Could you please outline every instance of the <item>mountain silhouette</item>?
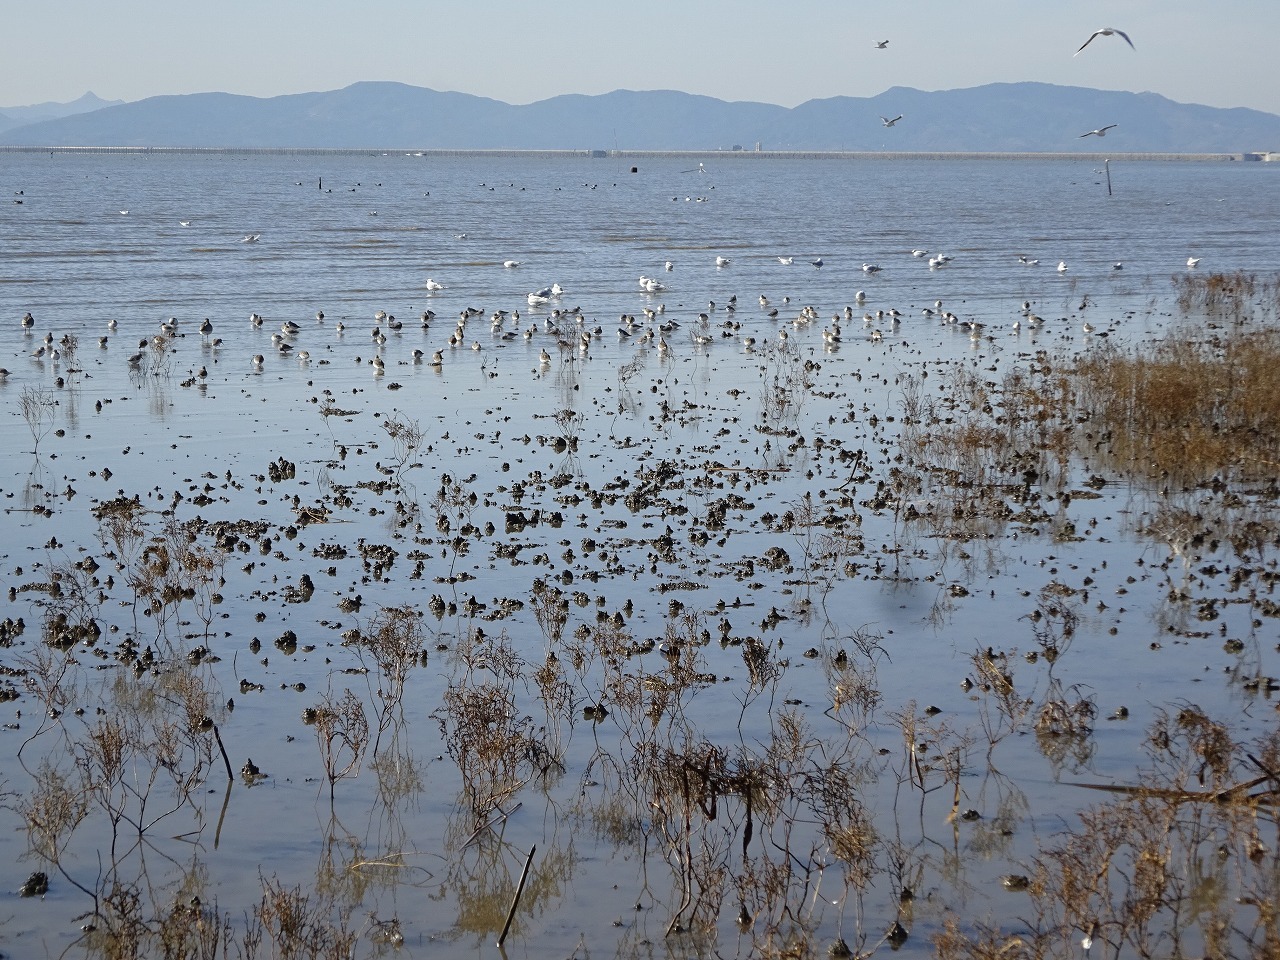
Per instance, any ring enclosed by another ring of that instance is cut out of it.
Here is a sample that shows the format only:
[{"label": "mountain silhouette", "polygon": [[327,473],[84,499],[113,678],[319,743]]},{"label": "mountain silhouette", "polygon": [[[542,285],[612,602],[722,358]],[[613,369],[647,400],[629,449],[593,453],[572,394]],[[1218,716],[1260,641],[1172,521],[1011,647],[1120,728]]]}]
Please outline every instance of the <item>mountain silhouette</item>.
[{"label": "mountain silhouette", "polygon": [[[163,96],[99,107],[90,93],[87,110],[57,116],[56,105],[0,110],[0,144],[48,147],[84,146],[246,148],[591,150],[596,149],[693,151],[760,148],[770,151],[1087,152],[1235,153],[1280,149],[1280,116],[1250,109],[1181,104],[1156,94],[1109,91],[1032,82],[995,84],[932,92],[897,86],[869,99],[844,96],[811,100],[792,108],[757,102],[732,102],[674,91],[617,91],[600,95],[563,95],[525,105],[389,82],[360,82],[339,90],[259,98],[221,93]],[[1081,134],[1113,123],[1105,142]],[[902,114],[903,119],[888,129],[880,118]]]}]

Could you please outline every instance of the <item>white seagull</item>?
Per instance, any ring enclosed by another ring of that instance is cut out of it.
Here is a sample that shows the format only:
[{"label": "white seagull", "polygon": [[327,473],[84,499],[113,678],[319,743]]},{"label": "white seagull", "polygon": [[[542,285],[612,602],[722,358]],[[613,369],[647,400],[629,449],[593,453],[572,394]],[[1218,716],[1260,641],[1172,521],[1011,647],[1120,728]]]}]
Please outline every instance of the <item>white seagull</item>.
[{"label": "white seagull", "polygon": [[503,267],[508,269],[512,269],[516,268],[520,266],[520,262],[515,260],[505,260],[503,263]]},{"label": "white seagull", "polygon": [[1080,135],[1080,138],[1091,136],[1105,137],[1108,130],[1115,128],[1118,124],[1111,124],[1100,128],[1092,130]]},{"label": "white seagull", "polygon": [[426,278],[425,287],[428,291],[438,291],[444,289],[444,285],[431,278]]},{"label": "white seagull", "polygon": [[1065,261],[1060,261],[1056,269],[1059,272],[1067,272],[1068,267]]},{"label": "white seagull", "polygon": [[779,256],[777,258],[779,262],[784,265],[791,265],[794,258],[790,256],[786,257]]},{"label": "white seagull", "polygon": [[1189,268],[1195,268],[1200,262],[1201,258],[1197,257],[1189,257],[1186,262],[1186,266]]},{"label": "white seagull", "polygon": [[881,115],[880,118],[883,124],[887,128],[891,128],[899,121],[903,119],[903,115],[899,115],[893,118],[888,118]]},{"label": "white seagull", "polygon": [[1100,36],[1111,36],[1115,35],[1121,37],[1128,43],[1131,48],[1136,49],[1133,44],[1128,35],[1122,31],[1115,28],[1108,27],[1104,27],[1095,31],[1076,52],[1073,56],[1077,55],[1082,51],[1096,38]]},{"label": "white seagull", "polygon": [[723,256],[717,256],[715,260],[716,267],[723,267],[728,265],[731,263],[731,259]]}]

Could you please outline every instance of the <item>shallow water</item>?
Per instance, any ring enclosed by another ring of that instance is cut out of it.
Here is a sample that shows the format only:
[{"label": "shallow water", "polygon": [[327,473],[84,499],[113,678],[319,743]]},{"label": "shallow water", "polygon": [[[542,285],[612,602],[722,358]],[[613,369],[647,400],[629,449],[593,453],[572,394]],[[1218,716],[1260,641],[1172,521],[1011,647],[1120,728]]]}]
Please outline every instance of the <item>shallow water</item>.
[{"label": "shallow water", "polygon": [[[529,847],[540,851],[509,946],[533,956],[747,951],[731,880],[715,936],[664,936],[681,899],[663,849],[667,811],[636,787],[635,759],[655,746],[713,745],[752,758],[787,729],[853,777],[879,839],[874,874],[858,896],[801,804],[757,835],[789,836],[813,875],[785,897],[820,949],[839,935],[870,948],[902,913],[898,889],[916,889],[905,952],[923,954],[947,913],[1013,923],[1027,904],[999,883],[1097,796],[1063,782],[1134,782],[1145,730],[1161,711],[1194,701],[1246,740],[1274,725],[1272,705],[1223,674],[1276,672],[1274,623],[1237,606],[1204,629],[1167,601],[1188,570],[1167,544],[1138,533],[1154,501],[1143,485],[1113,475],[1097,499],[1058,499],[1042,524],[993,524],[984,536],[954,539],[867,502],[892,474],[907,373],[944,392],[956,367],[989,378],[1174,328],[1173,276],[1193,254],[1203,270],[1272,272],[1280,258],[1278,169],[1264,164],[1113,163],[1113,197],[1094,163],[1070,161],[707,160],[708,174],[686,173],[688,161],[551,158],[2,155],[8,193],[0,297],[4,465],[0,560],[13,593],[0,611],[28,625],[0,663],[29,669],[46,596],[28,586],[93,555],[99,564],[101,651],[131,636],[158,655],[141,669],[78,646],[65,713],[50,721],[32,690],[0,706],[6,743],[0,788],[27,795],[41,756],[67,769],[98,705],[146,716],[162,676],[191,671],[212,689],[211,710],[236,771],[249,757],[268,777],[233,786],[223,819],[225,774],[216,755],[189,804],[146,831],[147,844],[112,843],[100,809],[67,840],[66,872],[91,888],[108,862],[162,905],[193,892],[238,916],[258,901],[261,876],[341,892],[367,934],[366,913],[399,918],[409,952],[425,955],[442,938],[488,955]],[[264,523],[225,558],[221,604],[180,603],[169,623],[137,613],[122,570],[113,588],[95,503],[140,494],[150,537],[170,519]],[[369,661],[341,640],[383,606],[424,608],[434,594],[458,609],[422,619],[426,663],[408,676],[401,720],[384,735],[382,764],[336,784],[334,806],[305,709],[350,687],[372,716],[382,701]],[[466,845],[476,827],[449,744],[445,693],[502,673],[503,646],[523,661],[513,709],[564,764],[508,796],[506,824]],[[1009,651],[1021,695],[1042,698],[1052,679],[1093,699],[1100,712],[1092,738],[1057,761],[1023,728],[1000,741],[989,769],[982,734],[991,706],[962,688],[976,650]],[[624,631],[639,645],[682,627],[677,600],[712,641],[683,647],[699,677],[649,731],[622,703],[619,682],[660,690],[673,673],[659,650],[572,664],[570,637],[630,604]],[[56,874],[47,897],[10,910],[3,936],[29,953],[57,954],[78,935],[90,898]],[[1052,671],[1021,656],[1037,648],[1037,595],[1053,582],[1069,586],[1080,625]],[[900,718],[919,717],[921,738],[960,752],[962,802],[983,819],[951,824],[953,789],[935,766],[916,789]],[[828,571],[805,570],[823,527],[786,526],[808,493],[817,515],[857,516],[862,543]],[[832,661],[841,648],[880,691],[880,704],[847,729],[832,710]],[[693,811],[702,850],[743,844],[741,798],[725,794],[717,818]],[[554,650],[568,672],[573,707],[550,717],[529,677]],[[14,891],[36,866],[23,829],[0,831],[0,887]],[[617,337],[618,316],[662,307],[668,351]],[[539,579],[573,597],[563,635],[552,640],[533,614]],[[19,405],[27,388],[47,388],[57,407],[37,454]],[[779,669],[776,682],[753,688],[738,641],[758,637]],[[544,328],[555,306],[582,307],[583,329],[603,328],[585,353],[575,348],[578,323],[561,319],[564,351]],[[387,418],[418,423],[423,441],[398,474]],[[74,365],[30,357],[47,333],[80,338]],[[178,336],[138,367],[125,360],[173,316]],[[921,314],[935,302],[987,327],[980,338]],[[448,535],[437,528],[437,490],[460,481]],[[937,517],[949,506],[928,483],[906,506]],[[525,295],[557,281],[567,291],[554,303],[530,308]],[[849,304],[855,313],[833,348],[820,333]],[[300,324],[287,357],[270,342],[285,320]],[[394,549],[389,567],[361,561],[360,544]],[[459,347],[447,345],[460,311],[477,307]],[[328,523],[299,524],[299,506],[329,506]],[[921,246],[955,259],[937,270],[909,252]],[[1046,324],[1014,330],[1024,298]],[[860,660],[852,636],[875,636],[879,654]],[[200,643],[218,659],[187,668],[185,652]],[[287,602],[305,573],[316,586],[307,602]],[[769,571],[759,560],[776,546],[791,564]],[[509,528],[508,514],[540,511],[541,522]],[[692,340],[710,300],[709,344]],[[503,619],[491,616],[505,597],[524,603]],[[898,328],[863,312],[902,310]],[[1062,488],[1077,491],[1089,474],[1078,465]],[[768,389],[775,379],[795,389],[779,404]],[[462,523],[475,525],[460,553],[452,538]],[[813,323],[791,324],[803,304],[817,308]],[[581,712],[598,701],[610,712],[596,723]],[[398,331],[373,319],[380,309],[404,322]],[[397,498],[420,510],[398,525]],[[864,451],[860,470],[834,454]],[[641,273],[669,288],[645,295]],[[221,345],[197,332],[207,316]],[[721,525],[707,519],[732,494]],[[274,643],[292,629],[296,653]],[[494,310],[520,311],[494,327]]]}]

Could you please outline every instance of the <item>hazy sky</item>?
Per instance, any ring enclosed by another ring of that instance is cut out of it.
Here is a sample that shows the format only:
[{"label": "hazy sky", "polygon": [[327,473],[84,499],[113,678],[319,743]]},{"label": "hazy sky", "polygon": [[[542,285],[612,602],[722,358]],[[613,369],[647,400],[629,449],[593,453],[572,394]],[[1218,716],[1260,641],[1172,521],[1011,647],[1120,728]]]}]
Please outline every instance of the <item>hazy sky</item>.
[{"label": "hazy sky", "polygon": [[[564,93],[600,94],[615,89],[675,89],[730,100],[755,100],[791,106],[812,98],[875,95],[896,84],[932,90],[1023,80],[1162,94],[1175,100],[1226,107],[1242,105],[1280,114],[1280,2],[1273,0],[653,0],[618,4],[592,0],[465,0],[449,4],[424,0],[212,0],[202,3],[131,0],[19,0],[6,6],[0,48],[0,106],[71,100],[90,90],[106,99],[138,100],[154,95],[217,91],[259,96],[337,89],[359,80],[389,80],[525,103]],[[1091,32],[1110,25],[1130,33],[1136,51],[1116,37],[1100,38],[1076,58],[1071,56]],[[888,39],[888,49],[876,50],[873,41]]]}]

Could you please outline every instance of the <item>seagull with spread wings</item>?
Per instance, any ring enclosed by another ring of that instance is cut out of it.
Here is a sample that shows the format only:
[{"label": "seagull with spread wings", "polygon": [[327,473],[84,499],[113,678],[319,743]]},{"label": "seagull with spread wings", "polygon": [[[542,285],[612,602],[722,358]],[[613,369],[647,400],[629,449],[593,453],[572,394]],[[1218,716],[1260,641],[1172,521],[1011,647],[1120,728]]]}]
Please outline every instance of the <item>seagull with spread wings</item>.
[{"label": "seagull with spread wings", "polygon": [[1076,52],[1073,56],[1077,55],[1081,52],[1096,38],[1100,36],[1118,36],[1125,40],[1131,48],[1136,49],[1128,35],[1124,32],[1115,28],[1109,27],[1104,27],[1095,31]]},{"label": "seagull with spread wings", "polygon": [[1108,130],[1115,128],[1118,124],[1111,124],[1100,128],[1092,130],[1080,135],[1080,138],[1091,136],[1105,137]]},{"label": "seagull with spread wings", "polygon": [[899,115],[891,119],[883,116],[879,116],[885,128],[891,128],[899,121],[903,119],[903,115]]}]

